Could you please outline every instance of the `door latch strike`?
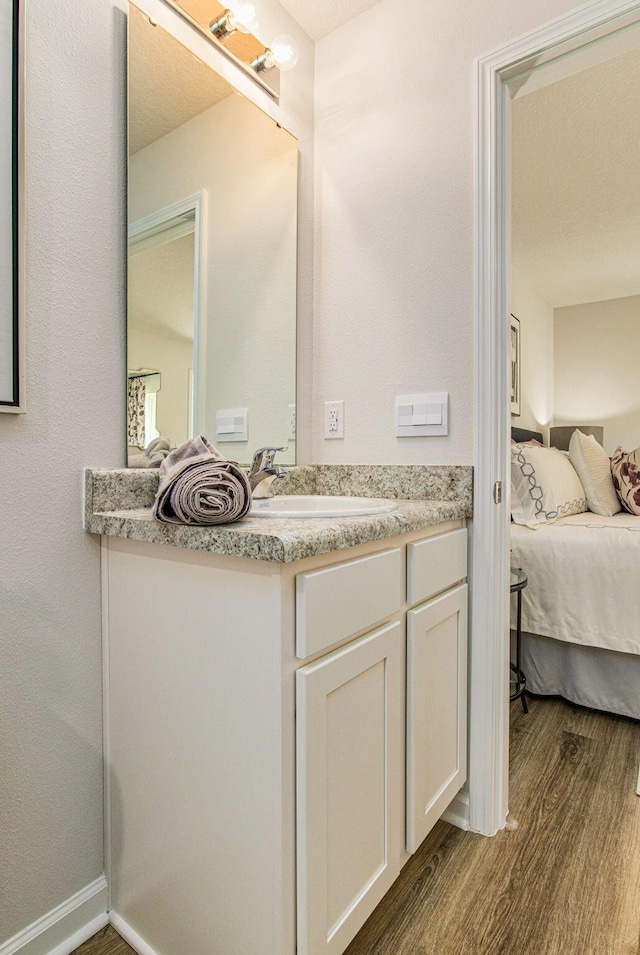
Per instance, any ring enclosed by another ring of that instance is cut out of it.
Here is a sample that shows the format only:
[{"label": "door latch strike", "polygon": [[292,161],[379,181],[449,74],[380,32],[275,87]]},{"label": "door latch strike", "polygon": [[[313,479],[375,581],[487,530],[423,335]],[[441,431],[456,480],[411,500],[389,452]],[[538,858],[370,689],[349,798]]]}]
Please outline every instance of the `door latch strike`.
[{"label": "door latch strike", "polygon": [[500,504],[502,501],[502,482],[498,481],[494,483],[493,492],[493,496],[495,504]]}]

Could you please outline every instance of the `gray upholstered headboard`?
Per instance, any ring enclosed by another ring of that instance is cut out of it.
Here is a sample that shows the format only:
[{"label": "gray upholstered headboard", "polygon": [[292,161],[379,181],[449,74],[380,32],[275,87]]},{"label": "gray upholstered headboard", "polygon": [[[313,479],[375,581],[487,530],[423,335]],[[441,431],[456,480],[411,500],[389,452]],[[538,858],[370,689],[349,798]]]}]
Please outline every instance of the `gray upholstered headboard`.
[{"label": "gray upholstered headboard", "polygon": [[512,426],[511,433],[512,438],[517,442],[523,442],[535,439],[536,440],[543,444],[544,443],[542,433],[531,431],[524,429],[513,427]]}]

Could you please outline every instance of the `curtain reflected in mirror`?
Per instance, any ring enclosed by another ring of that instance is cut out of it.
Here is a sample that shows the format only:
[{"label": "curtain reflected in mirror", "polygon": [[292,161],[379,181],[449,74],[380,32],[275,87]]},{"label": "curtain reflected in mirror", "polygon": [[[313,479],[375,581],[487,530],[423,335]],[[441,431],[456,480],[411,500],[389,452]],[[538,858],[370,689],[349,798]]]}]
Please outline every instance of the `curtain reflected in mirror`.
[{"label": "curtain reflected in mirror", "polygon": [[160,455],[202,432],[229,459],[249,464],[254,450],[261,445],[288,446],[285,463],[295,463],[296,264],[297,222],[297,143],[293,137],[132,4],[129,8],[129,213],[127,440],[130,466],[156,466]]}]

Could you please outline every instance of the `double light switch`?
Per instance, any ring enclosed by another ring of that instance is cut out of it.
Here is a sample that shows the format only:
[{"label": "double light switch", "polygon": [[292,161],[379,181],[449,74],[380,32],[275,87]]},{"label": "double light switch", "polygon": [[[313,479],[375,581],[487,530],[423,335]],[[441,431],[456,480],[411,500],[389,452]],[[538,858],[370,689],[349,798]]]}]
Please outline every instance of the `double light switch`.
[{"label": "double light switch", "polygon": [[232,409],[225,409],[216,411],[216,443],[221,442],[239,442],[248,440],[248,408],[234,408]]},{"label": "double light switch", "polygon": [[397,396],[395,403],[395,416],[396,436],[402,437],[419,436],[444,435],[448,434],[448,393],[435,393],[431,394]]}]

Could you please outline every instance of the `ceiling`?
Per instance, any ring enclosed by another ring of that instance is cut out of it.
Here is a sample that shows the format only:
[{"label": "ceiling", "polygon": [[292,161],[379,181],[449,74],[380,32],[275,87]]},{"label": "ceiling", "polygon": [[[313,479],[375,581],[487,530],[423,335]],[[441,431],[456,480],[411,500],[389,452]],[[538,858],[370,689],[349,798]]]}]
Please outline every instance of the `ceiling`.
[{"label": "ceiling", "polygon": [[132,155],[232,94],[234,89],[219,75],[159,26],[152,26],[147,17],[131,4],[129,11],[129,151]]},{"label": "ceiling", "polygon": [[513,101],[512,119],[512,256],[514,266],[524,273],[550,306],[558,307],[640,294],[640,50],[631,51]]},{"label": "ceiling", "polygon": [[324,0],[320,2],[316,0],[280,0],[281,4],[295,19],[312,39],[317,40],[377,4],[381,0]]}]

